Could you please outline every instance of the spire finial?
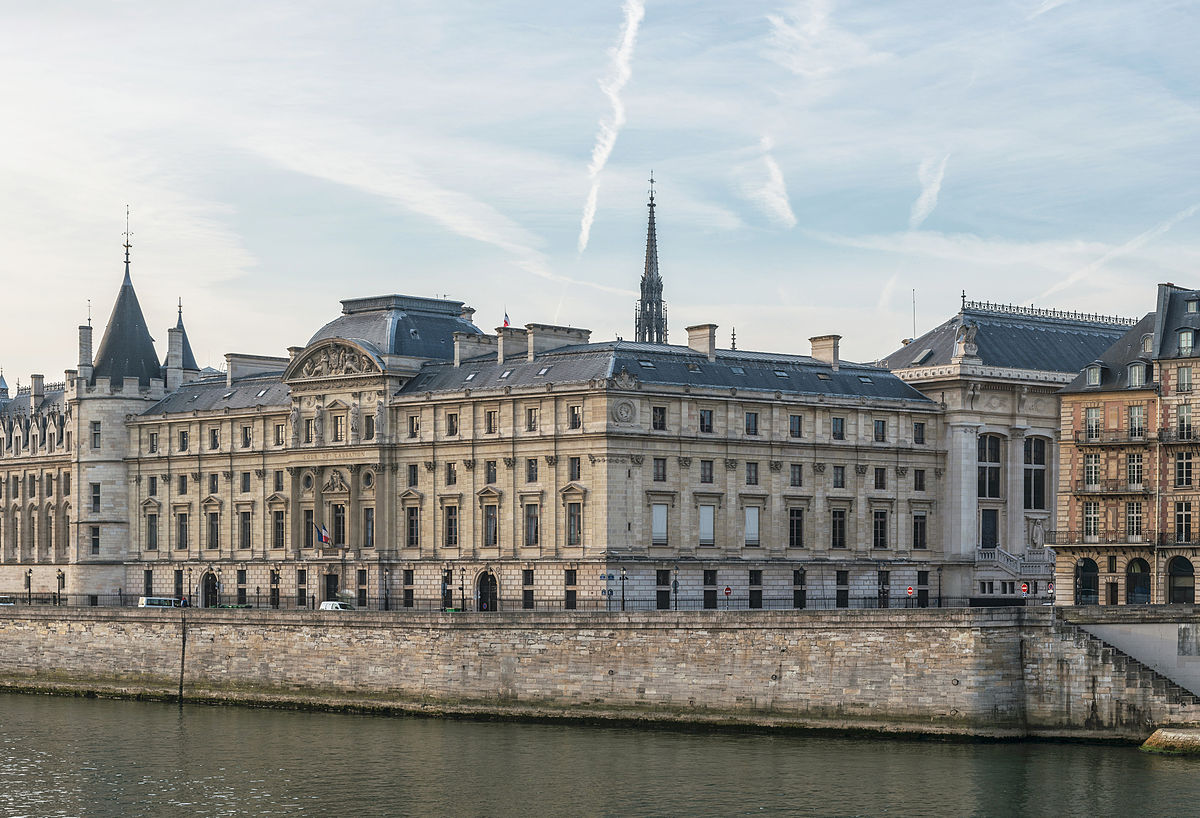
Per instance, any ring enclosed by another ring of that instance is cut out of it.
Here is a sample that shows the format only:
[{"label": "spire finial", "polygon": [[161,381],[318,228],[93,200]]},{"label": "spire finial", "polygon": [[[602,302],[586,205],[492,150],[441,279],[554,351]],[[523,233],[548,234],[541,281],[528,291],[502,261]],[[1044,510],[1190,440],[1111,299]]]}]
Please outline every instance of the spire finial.
[{"label": "spire finial", "polygon": [[965,289],[963,289],[962,292],[961,296],[962,302],[962,309],[964,309],[965,311],[966,303],[966,296]]},{"label": "spire finial", "polygon": [[179,297],[178,302],[178,315],[181,320],[182,314],[182,299],[183,298]]},{"label": "spire finial", "polygon": [[132,245],[130,241],[132,234],[129,228],[130,216],[130,208],[128,204],[126,206],[126,230],[123,234],[125,241],[124,245],[125,251],[125,262],[128,266],[130,262],[130,250]]},{"label": "spire finial", "polygon": [[89,327],[93,326],[92,325],[91,304],[91,300],[87,298],[87,322]]},{"label": "spire finial", "polygon": [[653,169],[650,173],[649,184],[649,206],[654,208],[654,186],[655,180],[653,176]]},{"label": "spire finial", "polygon": [[734,351],[737,349],[736,344],[736,327],[733,327],[731,334],[731,347]]}]

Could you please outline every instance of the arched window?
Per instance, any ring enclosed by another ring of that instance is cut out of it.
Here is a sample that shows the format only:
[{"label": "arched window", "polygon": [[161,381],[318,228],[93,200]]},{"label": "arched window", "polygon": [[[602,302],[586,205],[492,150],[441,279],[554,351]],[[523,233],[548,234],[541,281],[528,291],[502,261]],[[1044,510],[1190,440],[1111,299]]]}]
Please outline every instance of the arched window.
[{"label": "arched window", "polygon": [[1149,355],[1152,351],[1153,335],[1149,334],[1142,337],[1142,352]]},{"label": "arched window", "polygon": [[1126,568],[1126,604],[1148,604],[1150,600],[1150,571],[1148,563],[1139,557],[1129,561]]},{"label": "arched window", "polygon": [[1024,442],[1024,509],[1043,510],[1047,508],[1046,493],[1047,456],[1048,442],[1045,438],[1035,437],[1027,437]]},{"label": "arched window", "polygon": [[1194,567],[1188,559],[1182,556],[1176,556],[1168,563],[1168,603],[1193,604],[1195,599],[1194,588]]},{"label": "arched window", "polygon": [[1075,576],[1076,591],[1075,596],[1075,605],[1094,605],[1099,603],[1099,574],[1097,562],[1089,558],[1084,558],[1077,561]]}]

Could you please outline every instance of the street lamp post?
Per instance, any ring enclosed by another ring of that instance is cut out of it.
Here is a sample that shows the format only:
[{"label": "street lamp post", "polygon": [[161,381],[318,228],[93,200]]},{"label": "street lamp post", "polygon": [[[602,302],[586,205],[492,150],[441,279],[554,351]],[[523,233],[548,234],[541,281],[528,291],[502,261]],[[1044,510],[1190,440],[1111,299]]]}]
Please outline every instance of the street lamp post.
[{"label": "street lamp post", "polygon": [[195,595],[194,590],[192,583],[192,568],[189,566],[187,569],[188,584],[187,589],[187,593],[190,598],[194,599]]},{"label": "street lamp post", "polygon": [[383,571],[384,581],[383,595],[384,609],[385,611],[390,610],[390,569],[385,567]]},{"label": "street lamp post", "polygon": [[674,565],[674,579],[673,583],[674,599],[674,608],[677,612],[678,608],[679,584],[678,576],[679,570],[678,565]]},{"label": "street lamp post", "polygon": [[465,604],[465,568],[460,568],[460,588],[461,610],[465,612],[466,607]]},{"label": "street lamp post", "polygon": [[27,604],[32,604],[32,593],[31,589],[32,581],[32,570],[30,567],[25,574],[25,585],[27,592]]},{"label": "street lamp post", "polygon": [[626,573],[626,569],[622,566],[621,577],[621,610],[625,612],[625,593]]},{"label": "street lamp post", "polygon": [[62,605],[63,591],[65,587],[65,573],[61,568],[56,571],[57,586],[58,592],[57,594],[56,605]]}]

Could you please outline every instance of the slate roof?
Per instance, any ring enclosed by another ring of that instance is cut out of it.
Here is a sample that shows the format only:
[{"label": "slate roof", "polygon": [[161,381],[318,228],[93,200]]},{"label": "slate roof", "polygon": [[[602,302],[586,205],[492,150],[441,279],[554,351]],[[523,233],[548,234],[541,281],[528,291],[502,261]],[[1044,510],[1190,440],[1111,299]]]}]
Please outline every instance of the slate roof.
[{"label": "slate roof", "polygon": [[[1194,351],[1186,356],[1180,354],[1179,335],[1181,330],[1189,329],[1193,331],[1193,339],[1200,337],[1200,291],[1186,289],[1170,284],[1159,285],[1156,314],[1156,320],[1153,327],[1154,337],[1153,349],[1157,358],[1197,357]],[[1196,312],[1188,312],[1188,302],[1196,305]]]},{"label": "slate roof", "polygon": [[162,379],[161,367],[139,303],[130,278],[128,261],[125,276],[103,337],[94,358],[92,378],[90,382],[94,386],[96,377],[106,377],[118,382],[127,377],[137,377],[141,386],[149,386],[151,379]]},{"label": "slate roof", "polygon": [[882,359],[880,365],[892,370],[943,365],[951,363],[959,327],[965,323],[977,326],[975,341],[983,365],[1037,371],[1076,372],[1099,356],[1128,330],[1132,320],[1008,306],[966,302],[957,315]]},{"label": "slate roof", "polygon": [[282,382],[282,372],[259,374],[240,379],[231,386],[227,385],[226,377],[223,373],[213,377],[204,377],[184,384],[177,390],[145,410],[142,415],[156,415],[229,408],[235,410],[257,407],[291,407],[289,388]]},{"label": "slate roof", "polygon": [[[1150,355],[1142,352],[1142,343],[1145,336],[1153,332],[1156,318],[1156,313],[1149,313],[1132,327],[1114,344],[1094,360],[1086,363],[1077,377],[1059,392],[1068,393],[1120,389],[1129,388],[1128,368],[1131,363],[1138,361],[1149,364],[1152,360]],[[1086,368],[1093,363],[1099,363],[1101,367],[1101,379],[1098,385],[1088,386]],[[1146,382],[1151,381],[1152,373],[1147,373]]]},{"label": "slate roof", "polygon": [[715,361],[710,362],[705,355],[685,346],[616,341],[564,347],[538,354],[533,362],[523,356],[497,364],[495,354],[464,360],[457,369],[450,363],[430,362],[396,394],[400,395],[521,386],[580,383],[617,376],[623,369],[647,385],[685,385],[722,388],[736,387],[740,391],[798,394],[814,394],[896,400],[932,405],[931,400],[883,368],[841,361],[837,372],[828,364],[811,357],[717,349]]},{"label": "slate roof", "polygon": [[453,332],[480,334],[480,330],[463,315],[464,302],[397,295],[342,300],[343,315],[323,327],[309,340],[308,345],[329,338],[341,338],[362,342],[378,353],[435,359],[454,359]]},{"label": "slate roof", "polygon": [[[31,414],[31,394],[27,387],[23,387],[14,398],[0,398],[0,417],[26,416]],[[45,390],[41,400],[36,406],[32,407],[34,411],[50,409],[65,410],[66,405],[64,389]]]}]

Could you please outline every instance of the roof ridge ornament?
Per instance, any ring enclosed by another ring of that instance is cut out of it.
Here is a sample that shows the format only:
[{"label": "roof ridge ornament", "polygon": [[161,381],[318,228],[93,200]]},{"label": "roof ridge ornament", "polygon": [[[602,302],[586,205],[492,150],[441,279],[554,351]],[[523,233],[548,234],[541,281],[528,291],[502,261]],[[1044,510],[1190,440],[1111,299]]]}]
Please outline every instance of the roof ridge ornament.
[{"label": "roof ridge ornament", "polygon": [[125,276],[124,285],[131,285],[130,272],[129,268],[130,262],[131,236],[133,235],[129,228],[130,216],[130,207],[128,203],[126,205],[126,229],[123,235],[125,240],[123,246],[125,249]]}]

